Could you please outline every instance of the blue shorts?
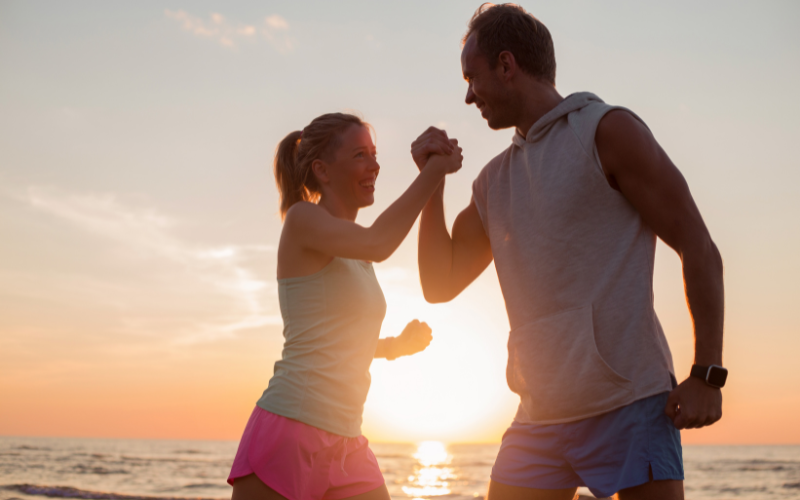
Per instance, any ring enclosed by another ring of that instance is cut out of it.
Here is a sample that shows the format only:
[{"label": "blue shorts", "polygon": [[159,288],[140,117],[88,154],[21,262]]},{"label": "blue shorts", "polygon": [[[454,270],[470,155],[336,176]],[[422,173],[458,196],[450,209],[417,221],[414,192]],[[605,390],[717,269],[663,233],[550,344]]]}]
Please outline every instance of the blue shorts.
[{"label": "blue shorts", "polygon": [[587,486],[596,497],[608,497],[622,489],[648,483],[651,470],[653,480],[684,480],[680,434],[664,411],[669,393],[665,392],[636,402],[608,413],[578,421],[561,424],[544,425],[513,423],[503,436],[501,447],[490,477],[493,481],[507,485],[540,489],[559,489]]}]

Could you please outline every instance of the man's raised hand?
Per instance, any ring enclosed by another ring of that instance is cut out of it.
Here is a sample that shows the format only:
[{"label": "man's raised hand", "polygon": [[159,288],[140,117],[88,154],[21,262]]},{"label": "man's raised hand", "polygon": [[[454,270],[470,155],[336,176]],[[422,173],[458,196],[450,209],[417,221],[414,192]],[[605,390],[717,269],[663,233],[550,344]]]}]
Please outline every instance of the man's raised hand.
[{"label": "man's raised hand", "polygon": [[457,141],[449,139],[445,131],[431,126],[414,141],[411,146],[412,159],[421,171],[423,169],[431,155],[437,154],[445,156],[449,155],[454,152],[457,145]]},{"label": "man's raised hand", "polygon": [[428,165],[432,165],[436,162],[443,162],[445,170],[448,175],[456,172],[461,169],[463,160],[462,149],[457,144],[457,139],[449,139],[454,151],[448,155],[433,155],[433,157],[428,160]]}]

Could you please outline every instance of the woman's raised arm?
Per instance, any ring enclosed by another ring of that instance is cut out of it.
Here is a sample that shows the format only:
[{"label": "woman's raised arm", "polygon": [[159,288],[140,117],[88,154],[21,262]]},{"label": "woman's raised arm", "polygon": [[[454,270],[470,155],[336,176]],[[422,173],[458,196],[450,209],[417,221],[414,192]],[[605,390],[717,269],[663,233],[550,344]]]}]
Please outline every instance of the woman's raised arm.
[{"label": "woman's raised arm", "polygon": [[462,161],[461,148],[456,147],[453,153],[447,156],[434,155],[407,190],[379,216],[371,226],[365,227],[353,222],[333,216],[324,208],[309,202],[296,203],[287,211],[284,231],[290,231],[295,244],[306,249],[337,257],[378,262],[384,261],[396,250],[407,235],[428,200],[446,174],[459,171]]}]

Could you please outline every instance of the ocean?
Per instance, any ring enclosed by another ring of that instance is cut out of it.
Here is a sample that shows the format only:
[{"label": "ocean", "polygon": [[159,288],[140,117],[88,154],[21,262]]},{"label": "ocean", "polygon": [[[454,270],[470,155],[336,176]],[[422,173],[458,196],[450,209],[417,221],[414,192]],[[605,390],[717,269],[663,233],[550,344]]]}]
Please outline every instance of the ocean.
[{"label": "ocean", "polygon": [[[122,500],[229,499],[231,490],[225,481],[237,446],[237,442],[199,441],[0,437],[0,500],[59,498],[107,499]],[[715,499],[748,499],[759,500],[800,498],[800,446],[684,446],[686,498],[692,500]],[[489,473],[499,446],[479,444],[445,445],[434,440],[416,444],[396,444],[370,443],[382,468],[392,499],[459,500],[482,500],[487,490]],[[580,494],[592,498],[587,489],[581,487]]]}]

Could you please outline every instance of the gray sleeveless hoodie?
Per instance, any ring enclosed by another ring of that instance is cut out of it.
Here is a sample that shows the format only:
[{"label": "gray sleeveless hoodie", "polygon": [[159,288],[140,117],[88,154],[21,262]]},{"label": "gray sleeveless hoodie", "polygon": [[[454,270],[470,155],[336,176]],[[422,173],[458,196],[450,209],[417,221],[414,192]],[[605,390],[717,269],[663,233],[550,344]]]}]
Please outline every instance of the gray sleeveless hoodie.
[{"label": "gray sleeveless hoodie", "polygon": [[589,92],[572,94],[533,125],[525,138],[515,134],[512,146],[488,163],[473,184],[473,197],[490,242],[511,326],[507,372],[508,386],[522,397],[516,420],[525,423],[563,423],[602,414],[646,397],[671,390],[672,357],[654,309],[652,283],[656,236],[622,194],[609,186],[602,169],[593,139],[601,117],[614,108]]}]

